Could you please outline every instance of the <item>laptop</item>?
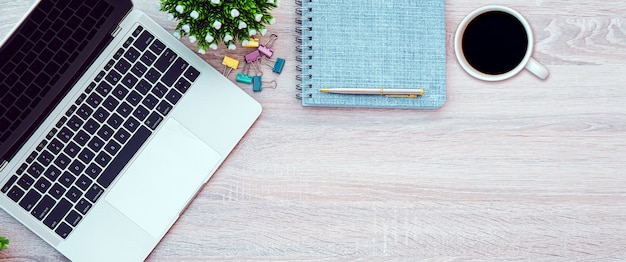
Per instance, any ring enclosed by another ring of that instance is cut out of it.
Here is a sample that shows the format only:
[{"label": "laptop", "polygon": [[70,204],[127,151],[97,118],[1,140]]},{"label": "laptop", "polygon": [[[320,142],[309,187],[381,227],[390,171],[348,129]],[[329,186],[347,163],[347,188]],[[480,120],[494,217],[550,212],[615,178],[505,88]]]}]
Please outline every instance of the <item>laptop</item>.
[{"label": "laptop", "polygon": [[72,261],[138,261],[146,258],[194,197],[238,143],[262,112],[260,104],[223,76],[145,14],[133,8],[130,0],[42,0],[31,7],[28,13],[0,44],[0,207]]}]

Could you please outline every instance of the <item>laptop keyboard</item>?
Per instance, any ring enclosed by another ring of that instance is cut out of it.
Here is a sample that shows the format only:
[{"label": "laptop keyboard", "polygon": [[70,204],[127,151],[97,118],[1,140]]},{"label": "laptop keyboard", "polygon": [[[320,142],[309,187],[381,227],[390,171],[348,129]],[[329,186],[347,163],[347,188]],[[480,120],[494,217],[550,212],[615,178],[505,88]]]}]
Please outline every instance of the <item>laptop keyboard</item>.
[{"label": "laptop keyboard", "polygon": [[19,168],[16,172],[0,190],[36,218],[63,238],[68,236],[113,182],[119,173],[178,102],[198,76],[200,72],[142,27],[138,26],[86,89]]},{"label": "laptop keyboard", "polygon": [[53,1],[42,1],[23,24],[24,28],[4,49],[10,57],[3,57],[3,65],[0,69],[0,127],[0,143],[5,142],[14,129],[21,123],[41,100],[51,89],[74,61],[111,13],[113,9],[109,4],[103,1],[97,4],[92,1],[73,0],[63,4],[58,4]]}]

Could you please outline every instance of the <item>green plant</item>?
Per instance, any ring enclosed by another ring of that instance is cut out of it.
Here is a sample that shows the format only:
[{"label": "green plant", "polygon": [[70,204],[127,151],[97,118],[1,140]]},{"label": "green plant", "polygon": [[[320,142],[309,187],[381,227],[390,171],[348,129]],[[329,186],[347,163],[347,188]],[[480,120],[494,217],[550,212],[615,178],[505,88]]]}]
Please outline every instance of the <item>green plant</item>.
[{"label": "green plant", "polygon": [[168,19],[178,21],[174,34],[177,37],[189,36],[188,39],[191,43],[197,42],[197,48],[198,52],[203,54],[209,49],[217,49],[219,44],[223,43],[230,49],[236,49],[235,43],[240,43],[245,46],[251,37],[258,34],[264,35],[266,31],[266,25],[270,25],[274,23],[274,19],[269,11],[274,8],[278,7],[278,0],[160,0],[160,10],[168,13]]},{"label": "green plant", "polygon": [[3,237],[0,236],[0,250],[5,249],[6,249],[8,244],[9,244],[9,240],[7,238]]}]

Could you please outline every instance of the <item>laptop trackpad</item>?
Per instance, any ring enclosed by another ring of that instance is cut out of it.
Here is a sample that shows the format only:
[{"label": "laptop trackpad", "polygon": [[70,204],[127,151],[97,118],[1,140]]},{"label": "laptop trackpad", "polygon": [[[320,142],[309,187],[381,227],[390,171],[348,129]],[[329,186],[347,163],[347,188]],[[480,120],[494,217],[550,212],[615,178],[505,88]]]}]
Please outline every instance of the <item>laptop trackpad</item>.
[{"label": "laptop trackpad", "polygon": [[196,192],[221,159],[220,155],[205,143],[174,119],[170,118],[165,122],[163,126],[119,180],[107,196],[106,200],[151,235],[159,240],[186,205],[187,201],[194,196]]}]

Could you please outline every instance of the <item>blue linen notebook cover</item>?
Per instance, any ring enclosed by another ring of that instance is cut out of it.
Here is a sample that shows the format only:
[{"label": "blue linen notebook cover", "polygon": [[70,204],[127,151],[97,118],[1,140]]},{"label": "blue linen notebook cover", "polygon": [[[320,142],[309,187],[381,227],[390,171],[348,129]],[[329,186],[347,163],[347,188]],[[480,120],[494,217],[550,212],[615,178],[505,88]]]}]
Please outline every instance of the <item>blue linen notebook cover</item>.
[{"label": "blue linen notebook cover", "polygon": [[[301,92],[298,97],[302,100],[302,106],[360,107],[435,109],[440,107],[446,102],[446,53],[445,0],[390,0],[386,1],[364,0],[303,0],[298,2],[302,7],[296,11],[301,15],[299,20],[301,25],[297,30],[302,35],[298,38],[301,63],[298,67]],[[424,96],[416,98],[401,98],[376,95],[355,95],[320,93],[320,88],[424,88]]]}]

